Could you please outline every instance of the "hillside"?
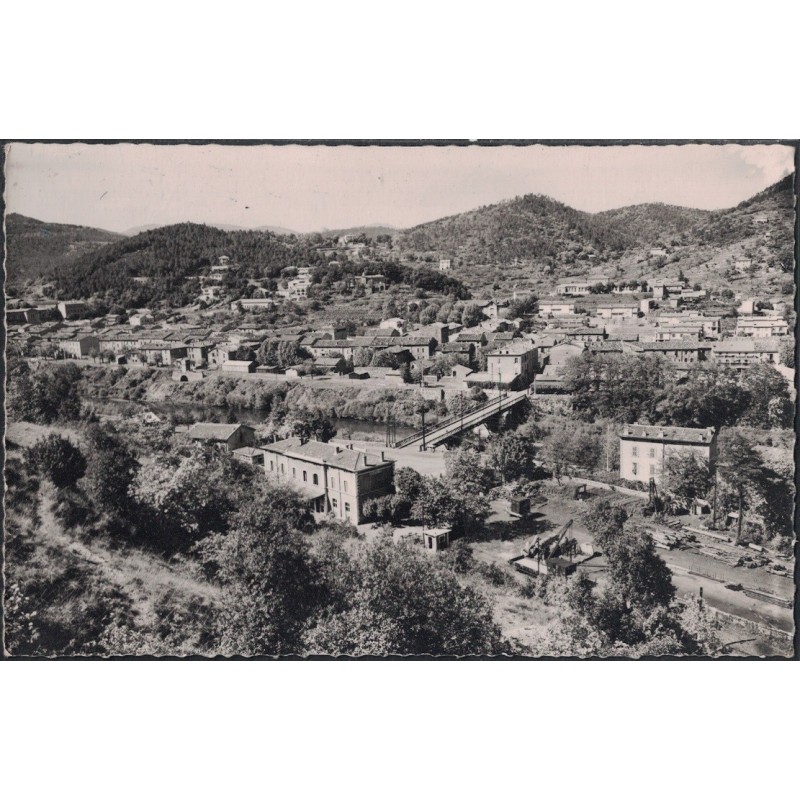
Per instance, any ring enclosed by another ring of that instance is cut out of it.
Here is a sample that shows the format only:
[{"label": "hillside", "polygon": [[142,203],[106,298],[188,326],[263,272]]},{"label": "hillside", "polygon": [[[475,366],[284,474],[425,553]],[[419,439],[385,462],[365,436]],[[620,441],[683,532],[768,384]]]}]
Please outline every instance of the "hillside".
[{"label": "hillside", "polygon": [[401,248],[418,251],[436,251],[461,258],[468,263],[502,262],[517,259],[535,260],[564,258],[565,253],[588,251],[599,254],[625,249],[637,243],[637,239],[623,226],[611,221],[598,220],[590,214],[576,210],[543,195],[527,195],[507,201],[420,225],[403,232],[400,237]]},{"label": "hillside", "polygon": [[6,265],[8,282],[13,285],[38,278],[55,268],[67,266],[107,245],[125,238],[122,234],[88,227],[44,222],[18,214],[12,213],[6,216],[6,234],[8,255]]},{"label": "hillside", "polygon": [[[655,203],[638,205],[592,214],[581,212],[543,196],[529,195],[417,226],[401,233],[398,240],[403,250],[455,258],[459,276],[472,291],[487,296],[520,287],[549,292],[560,279],[600,274],[629,279],[654,276],[677,277],[682,271],[689,281],[715,288],[734,282],[733,291],[785,293],[785,275],[793,270],[794,176],[789,176],[730,210],[708,211]],[[748,272],[737,274],[735,264],[749,260],[752,265]],[[649,250],[656,247],[666,248],[667,256],[651,256]]]},{"label": "hillside", "polygon": [[275,278],[286,267],[301,263],[312,263],[320,257],[308,246],[301,244],[293,236],[280,237],[268,232],[246,231],[225,231],[205,225],[183,223],[146,231],[111,244],[95,252],[87,254],[67,265],[59,265],[51,273],[61,297],[78,298],[105,294],[111,302],[134,305],[163,300],[178,306],[197,294],[197,287],[188,285],[192,278],[217,260],[220,255],[227,255],[244,266],[236,274],[236,280],[259,277]]}]

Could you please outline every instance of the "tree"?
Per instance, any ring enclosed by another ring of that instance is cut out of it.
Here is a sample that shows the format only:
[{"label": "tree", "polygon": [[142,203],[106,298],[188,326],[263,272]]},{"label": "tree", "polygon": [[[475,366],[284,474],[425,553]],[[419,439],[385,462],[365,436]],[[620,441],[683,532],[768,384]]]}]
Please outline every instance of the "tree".
[{"label": "tree", "polygon": [[788,337],[787,341],[783,343],[781,350],[781,360],[784,365],[794,370],[796,362],[796,344],[793,337]]},{"label": "tree", "polygon": [[536,454],[536,447],[533,438],[519,433],[505,433],[493,439],[489,448],[489,462],[504,484],[505,483],[524,478],[532,478],[536,470],[535,458]]},{"label": "tree", "polygon": [[670,452],[665,461],[662,479],[663,483],[663,489],[669,496],[674,507],[688,511],[695,499],[704,498],[709,494],[713,484],[713,476],[707,459],[703,458],[691,451],[678,451]]},{"label": "tree", "polygon": [[337,431],[332,418],[319,410],[311,412],[295,412],[293,421],[291,421],[291,434],[305,440],[314,439],[323,442],[327,442],[335,436]]},{"label": "tree", "polygon": [[466,329],[477,325],[485,318],[479,306],[473,303],[466,303],[463,309],[461,319],[461,323]]},{"label": "tree", "polygon": [[87,429],[86,437],[87,445],[87,467],[83,482],[88,494],[99,508],[108,511],[121,513],[130,507],[130,491],[139,463],[111,426],[104,427],[93,423]]},{"label": "tree", "polygon": [[304,626],[324,595],[324,588],[317,578],[308,545],[299,531],[310,522],[297,495],[285,486],[273,484],[260,491],[235,517],[228,535],[215,538],[219,576],[223,586],[222,651],[231,655],[276,655],[300,652]]},{"label": "tree", "polygon": [[764,471],[764,465],[758,454],[746,439],[739,432],[726,430],[720,434],[718,445],[719,453],[716,467],[718,475],[734,489],[737,500],[738,520],[736,542],[740,541],[742,533],[745,504],[745,495],[748,489],[757,486]]},{"label": "tree", "polygon": [[545,440],[541,453],[541,457],[551,468],[556,478],[569,472],[571,468],[579,468],[589,470],[596,468],[603,452],[603,444],[599,431],[591,431],[562,425],[552,430]]},{"label": "tree", "polygon": [[370,366],[394,369],[398,368],[398,360],[396,355],[386,350],[376,350],[373,355]]},{"label": "tree", "polygon": [[401,496],[405,499],[412,503],[416,501],[422,491],[424,482],[421,474],[409,467],[402,467],[396,470],[394,480],[396,494]]},{"label": "tree", "polygon": [[372,350],[364,347],[357,347],[353,352],[353,367],[362,367],[369,366],[372,360]]},{"label": "tree", "polygon": [[[451,568],[407,545],[395,545],[389,540],[380,540],[359,549],[352,560],[353,570],[345,570],[352,582],[347,593],[348,603],[343,613],[321,613],[306,635],[306,647],[311,652],[357,655],[415,654],[458,655],[502,653],[507,649],[487,600],[470,587],[461,586]],[[337,569],[342,570],[337,558]]]},{"label": "tree", "polygon": [[628,514],[624,507],[610,503],[607,499],[600,499],[593,502],[590,508],[584,515],[584,521],[588,530],[593,533],[595,542],[604,553],[611,549],[615,540],[623,529],[624,525],[628,518]]},{"label": "tree", "polygon": [[740,424],[745,424],[757,427],[788,427],[793,423],[794,411],[788,381],[772,366],[765,363],[759,363],[742,370],[740,376],[740,384],[748,399],[746,406],[739,420]]},{"label": "tree", "polygon": [[48,477],[56,487],[61,488],[74,485],[76,481],[82,477],[86,469],[86,460],[82,452],[67,439],[56,434],[51,434],[39,440],[26,451],[25,461],[30,471]]},{"label": "tree", "polygon": [[454,487],[458,487],[459,492],[469,495],[481,495],[487,492],[495,483],[492,471],[483,464],[482,457],[480,453],[471,448],[462,446],[445,454],[445,463],[447,482]]}]

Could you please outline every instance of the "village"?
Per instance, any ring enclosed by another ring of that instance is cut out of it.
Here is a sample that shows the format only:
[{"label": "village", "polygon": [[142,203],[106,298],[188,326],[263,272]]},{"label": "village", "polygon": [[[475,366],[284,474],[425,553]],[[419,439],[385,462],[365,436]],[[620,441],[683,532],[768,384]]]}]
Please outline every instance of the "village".
[{"label": "village", "polygon": [[[539,297],[528,288],[472,304],[462,321],[410,321],[398,313],[360,326],[337,316],[327,324],[264,327],[258,315],[314,294],[313,268],[293,268],[275,293],[235,299],[225,295],[219,278],[239,266],[223,253],[201,278],[201,306],[179,315],[139,308],[87,320],[88,304],[76,301],[16,305],[8,309],[9,347],[34,365],[60,360],[110,369],[156,369],[164,382],[197,383],[221,376],[248,381],[391,389],[414,393],[421,400],[414,433],[398,438],[388,417],[382,441],[347,437],[320,441],[307,435],[279,437],[248,422],[199,422],[174,429],[186,440],[222,450],[236,460],[292,486],[318,519],[331,518],[354,524],[368,538],[379,528],[374,506],[394,494],[396,471],[406,468],[438,479],[446,474],[445,454],[467,436],[491,440],[508,415],[564,412],[572,400],[564,378],[569,362],[582,355],[660,357],[681,375],[706,362],[740,370],[766,363],[794,389],[791,312],[779,297],[714,298],[700,286],[677,277],[614,281],[599,273],[555,283]],[[657,510],[668,458],[678,453],[693,453],[715,471],[717,430],[637,424],[617,430],[613,447],[618,480],[598,482],[585,472],[555,476],[572,487],[549,499],[491,491],[490,518],[501,527],[497,542],[475,545],[479,559],[512,567],[523,583],[528,575],[602,570],[603,556],[579,518],[588,498],[608,496],[651,513]],[[790,569],[786,557],[754,544],[739,546],[741,516],[699,500],[690,505],[685,520],[641,523],[662,551],[683,593],[704,594],[719,613],[779,640],[791,630]],[[394,540],[408,539],[435,553],[450,547],[454,531],[448,526],[426,525],[394,522]],[[343,288],[375,299],[388,291],[382,274],[366,272]],[[451,259],[441,258],[437,270],[451,273]],[[390,308],[402,313],[402,302],[392,301]],[[537,464],[552,471],[553,465],[537,458]],[[150,410],[143,417],[159,421]],[[735,579],[746,568],[746,579]]]}]

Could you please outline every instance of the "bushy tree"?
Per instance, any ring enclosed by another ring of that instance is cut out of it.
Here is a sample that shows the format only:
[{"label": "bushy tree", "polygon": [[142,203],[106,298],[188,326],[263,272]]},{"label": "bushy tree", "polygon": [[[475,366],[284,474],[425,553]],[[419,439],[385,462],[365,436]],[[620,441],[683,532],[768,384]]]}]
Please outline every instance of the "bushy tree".
[{"label": "bushy tree", "polygon": [[259,493],[234,517],[228,535],[216,537],[216,557],[224,593],[222,624],[222,651],[232,655],[276,655],[301,652],[304,625],[324,596],[324,589],[317,578],[309,548],[300,531],[308,521],[298,497],[283,487],[276,484]]},{"label": "bushy tree", "polygon": [[103,510],[120,513],[129,508],[131,499],[130,491],[139,464],[131,451],[112,427],[93,424],[87,427],[86,437],[87,445],[87,468],[83,480],[84,488],[97,507]]},{"label": "bushy tree", "polygon": [[82,452],[70,440],[56,434],[51,434],[39,440],[26,451],[25,459],[29,470],[49,478],[56,487],[61,488],[74,485],[76,481],[82,477],[86,469],[86,460]]},{"label": "bushy tree", "polygon": [[526,478],[530,479],[534,477],[537,469],[535,464],[536,448],[533,438],[517,432],[509,432],[496,437],[492,441],[489,448],[489,463],[504,483]]},{"label": "bushy tree", "polygon": [[709,493],[713,484],[713,476],[708,460],[701,457],[691,451],[676,451],[670,453],[665,460],[661,486],[671,499],[673,506],[683,510],[689,510],[694,500],[705,498]]},{"label": "bushy tree", "polygon": [[479,324],[484,318],[483,313],[477,304],[471,303],[466,303],[463,308],[461,318],[461,324],[466,328],[473,327]]},{"label": "bushy tree", "polygon": [[379,540],[360,549],[353,560],[352,585],[348,594],[348,608],[341,614],[322,613],[306,635],[306,647],[310,652],[353,655],[422,654],[455,655],[493,654],[506,651],[506,647],[487,601],[471,588],[461,586],[450,568],[407,545],[394,545],[388,540]]}]

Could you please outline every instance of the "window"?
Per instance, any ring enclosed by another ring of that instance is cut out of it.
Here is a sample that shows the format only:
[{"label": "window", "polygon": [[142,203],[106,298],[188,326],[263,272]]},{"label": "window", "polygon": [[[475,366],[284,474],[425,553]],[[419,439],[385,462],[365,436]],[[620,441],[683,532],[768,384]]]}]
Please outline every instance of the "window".
[{"label": "window", "polygon": [[346,502],[345,505],[345,513],[349,518],[350,512],[350,504]]},{"label": "window", "polygon": [[270,470],[273,471],[274,471],[274,463],[271,459],[269,463],[270,465]]},{"label": "window", "polygon": [[634,457],[638,457],[638,446],[633,446],[632,449],[632,456]]},{"label": "window", "polygon": [[335,480],[333,476],[331,476],[330,479],[330,485],[331,487],[335,487]]},{"label": "window", "polygon": [[293,467],[292,470],[292,475],[294,479],[296,476],[296,468]]},{"label": "window", "polygon": [[338,503],[337,499],[333,498],[331,502],[332,502],[332,506],[334,509],[338,508]]},{"label": "window", "polygon": [[655,465],[651,464],[649,467],[649,472],[650,476],[654,476],[655,474]]},{"label": "window", "polygon": [[312,477],[313,479],[313,483],[314,485],[318,485],[319,483],[318,475],[316,474],[315,473]]},{"label": "window", "polygon": [[304,470],[302,474],[303,474],[303,481],[306,482],[307,482],[307,471]]},{"label": "window", "polygon": [[348,484],[346,480],[343,483],[343,485],[344,491],[348,491]]},{"label": "window", "polygon": [[649,456],[652,460],[653,457],[654,459],[656,455],[655,452],[655,448],[650,448],[649,452]]},{"label": "window", "polygon": [[633,475],[637,475],[638,473],[638,465],[635,461],[632,464],[632,470],[631,470]]},{"label": "window", "polygon": [[285,474],[285,465],[283,464],[281,464],[280,469],[281,473],[284,474]]}]

